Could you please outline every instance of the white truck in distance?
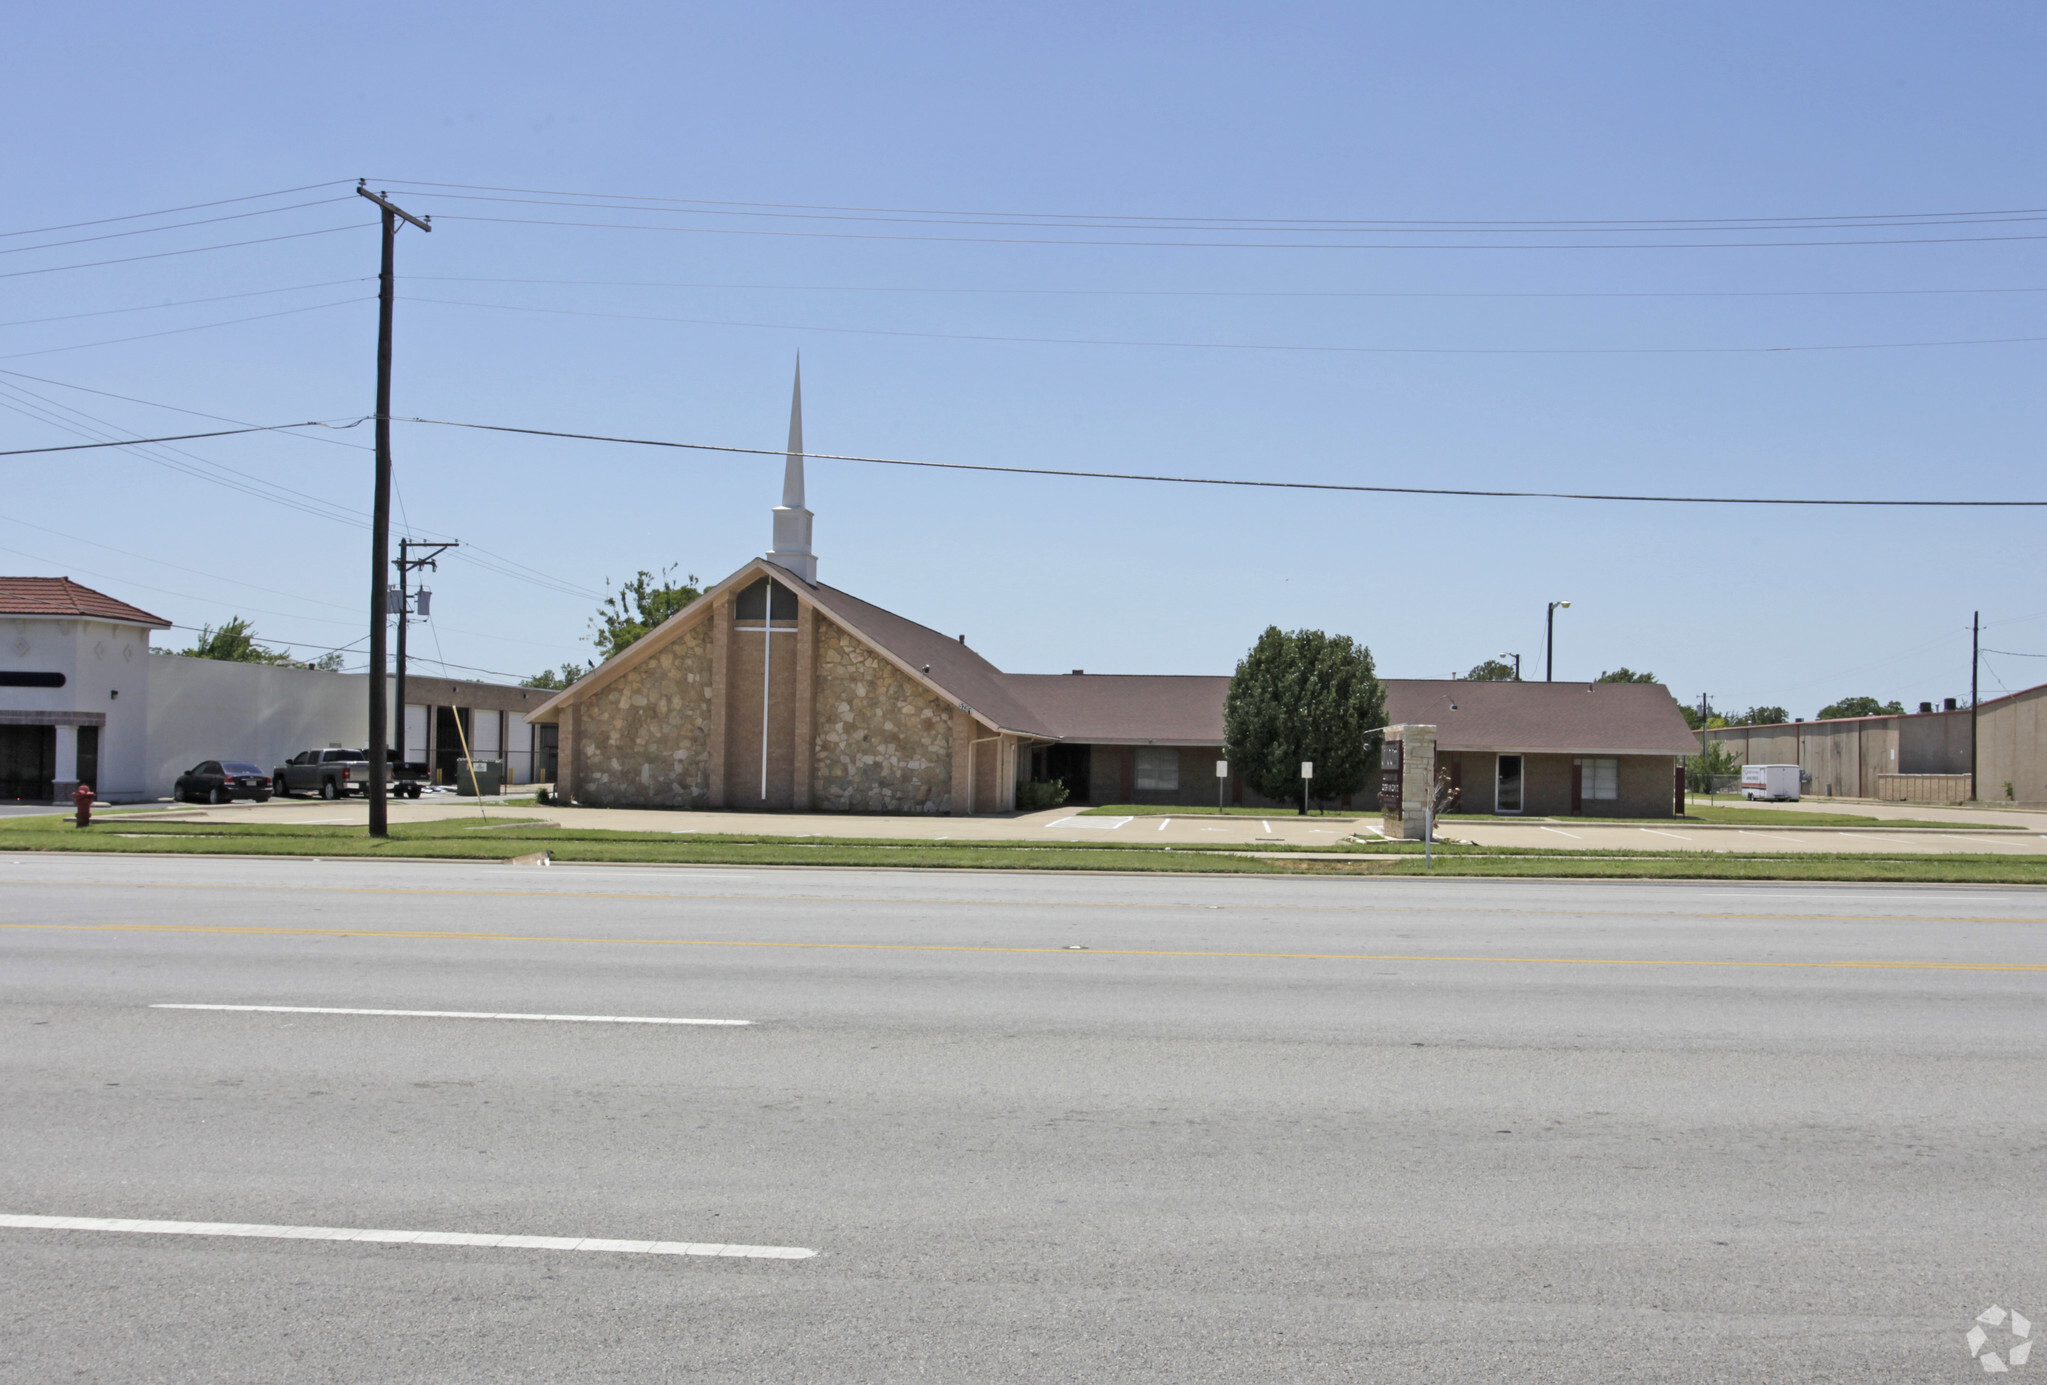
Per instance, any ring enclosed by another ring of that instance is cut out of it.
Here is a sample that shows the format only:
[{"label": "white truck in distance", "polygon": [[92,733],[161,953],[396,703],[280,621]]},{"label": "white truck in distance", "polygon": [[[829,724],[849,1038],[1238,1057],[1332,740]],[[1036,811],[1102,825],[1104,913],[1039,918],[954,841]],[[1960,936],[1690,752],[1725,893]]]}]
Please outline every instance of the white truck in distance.
[{"label": "white truck in distance", "polygon": [[1741,775],[1741,793],[1747,800],[1796,801],[1801,797],[1802,769],[1797,765],[1770,765],[1752,764],[1743,767]]}]

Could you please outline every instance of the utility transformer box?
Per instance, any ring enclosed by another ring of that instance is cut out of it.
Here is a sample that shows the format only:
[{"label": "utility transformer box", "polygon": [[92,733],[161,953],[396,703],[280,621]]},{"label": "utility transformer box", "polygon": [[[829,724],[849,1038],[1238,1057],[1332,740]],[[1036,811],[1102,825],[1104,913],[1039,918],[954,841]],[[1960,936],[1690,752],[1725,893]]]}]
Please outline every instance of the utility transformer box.
[{"label": "utility transformer box", "polygon": [[1801,796],[1802,771],[1799,765],[1751,764],[1743,767],[1741,775],[1741,789],[1744,799],[1775,801],[1798,801]]}]

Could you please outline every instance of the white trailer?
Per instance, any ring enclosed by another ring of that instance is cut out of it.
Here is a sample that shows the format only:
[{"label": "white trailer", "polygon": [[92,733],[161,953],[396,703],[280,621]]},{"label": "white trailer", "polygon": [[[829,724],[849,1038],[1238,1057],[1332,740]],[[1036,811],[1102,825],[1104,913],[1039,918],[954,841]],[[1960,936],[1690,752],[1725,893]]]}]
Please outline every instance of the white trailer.
[{"label": "white trailer", "polygon": [[1802,769],[1799,765],[1763,764],[1751,764],[1743,767],[1741,777],[1741,789],[1743,797],[1750,800],[1797,801],[1801,796]]}]

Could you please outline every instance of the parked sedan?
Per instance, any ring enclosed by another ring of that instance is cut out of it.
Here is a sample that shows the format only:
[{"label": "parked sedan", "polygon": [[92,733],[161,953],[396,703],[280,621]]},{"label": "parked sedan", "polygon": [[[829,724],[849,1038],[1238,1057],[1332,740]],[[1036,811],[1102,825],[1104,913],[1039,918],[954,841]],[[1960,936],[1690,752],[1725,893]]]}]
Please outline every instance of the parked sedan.
[{"label": "parked sedan", "polygon": [[244,762],[210,760],[201,763],[179,777],[174,785],[174,796],[181,801],[225,804],[234,799],[252,799],[257,802],[267,802],[272,795],[272,779],[255,765]]}]

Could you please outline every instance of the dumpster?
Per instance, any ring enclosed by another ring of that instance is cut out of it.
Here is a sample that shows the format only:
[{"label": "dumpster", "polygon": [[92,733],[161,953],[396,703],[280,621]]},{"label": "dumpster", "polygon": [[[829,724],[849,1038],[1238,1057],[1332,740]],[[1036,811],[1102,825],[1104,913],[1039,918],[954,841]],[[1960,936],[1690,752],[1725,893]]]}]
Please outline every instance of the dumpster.
[{"label": "dumpster", "polygon": [[474,796],[480,794],[488,796],[500,794],[502,786],[502,761],[487,759],[458,759],[455,784],[459,796]]}]

